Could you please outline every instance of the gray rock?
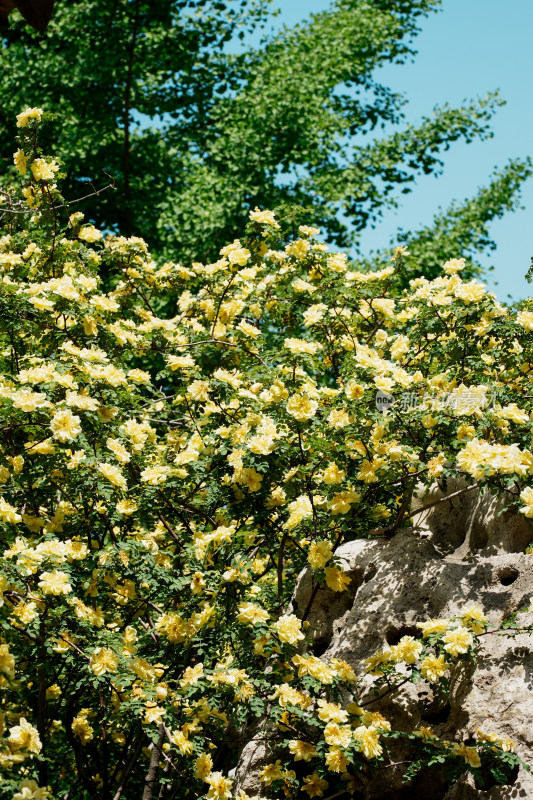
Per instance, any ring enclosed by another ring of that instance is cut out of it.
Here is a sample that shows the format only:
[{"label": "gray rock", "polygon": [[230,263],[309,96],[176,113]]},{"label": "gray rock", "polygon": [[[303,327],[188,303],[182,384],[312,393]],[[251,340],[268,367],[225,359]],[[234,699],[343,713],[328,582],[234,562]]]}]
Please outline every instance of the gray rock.
[{"label": "gray rock", "polygon": [[[333,656],[346,660],[358,674],[364,674],[364,660],[385,646],[394,644],[404,635],[417,635],[416,623],[432,617],[450,617],[461,613],[470,604],[480,605],[492,624],[497,624],[528,602],[533,592],[533,555],[524,555],[523,551],[533,537],[533,526],[522,516],[503,511],[503,503],[487,491],[471,490],[413,516],[415,527],[400,530],[392,539],[378,538],[348,542],[336,551],[351,576],[350,592],[336,593],[326,588],[314,589],[310,571],[301,573],[293,598],[293,610],[301,617],[306,609],[312,635],[311,651],[327,660]],[[477,664],[459,674],[452,683],[450,703],[434,696],[429,683],[406,684],[401,691],[369,706],[385,715],[393,726],[409,732],[427,724],[449,741],[471,738],[478,728],[513,739],[522,760],[533,767],[533,638],[522,634],[513,639],[492,634],[483,637]],[[468,775],[449,788],[429,774],[410,784],[402,783],[402,772],[389,768],[380,771],[365,785],[364,800],[418,800],[510,800],[514,798],[533,798],[533,777],[522,768],[512,785],[493,787],[484,791],[477,789]],[[261,794],[256,771],[275,756],[264,743],[256,740],[245,746],[237,771],[238,783],[251,794]],[[412,511],[444,497],[442,489],[435,485],[428,494],[416,496]],[[373,679],[367,675],[358,691],[369,692]],[[447,494],[462,491],[464,484],[447,485]]]}]

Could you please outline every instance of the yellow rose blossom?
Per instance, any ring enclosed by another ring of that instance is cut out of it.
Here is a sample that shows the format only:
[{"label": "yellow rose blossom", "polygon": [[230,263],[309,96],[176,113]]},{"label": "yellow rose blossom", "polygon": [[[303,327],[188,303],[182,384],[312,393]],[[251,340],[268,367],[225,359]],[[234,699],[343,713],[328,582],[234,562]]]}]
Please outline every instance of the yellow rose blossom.
[{"label": "yellow rose blossom", "polygon": [[329,783],[325,779],[321,778],[317,772],[314,772],[309,775],[304,777],[304,781],[303,790],[308,794],[310,798],[323,797],[325,790],[329,787]]},{"label": "yellow rose blossom", "polygon": [[352,732],[350,726],[344,725],[340,725],[335,722],[331,721],[327,723],[324,729],[324,739],[326,743],[330,745],[340,746],[347,748],[350,744],[352,740]]},{"label": "yellow rose blossom", "polygon": [[25,174],[27,170],[27,159],[22,149],[20,149],[15,152],[13,157],[14,163],[20,175],[21,174]]},{"label": "yellow rose blossom", "polygon": [[318,402],[305,395],[296,392],[288,401],[286,407],[289,414],[299,421],[305,421],[314,417],[318,408]]},{"label": "yellow rose blossom", "polygon": [[111,483],[118,488],[125,489],[127,488],[127,483],[125,478],[118,467],[115,466],[106,462],[101,462],[97,464],[98,471]]},{"label": "yellow rose blossom", "polygon": [[471,632],[466,628],[460,625],[458,628],[447,631],[443,638],[444,646],[445,651],[454,657],[456,657],[460,654],[467,653],[468,649],[473,645],[473,637]]},{"label": "yellow rose blossom", "polygon": [[268,612],[259,605],[251,602],[242,601],[238,607],[239,612],[236,617],[237,621],[243,624],[249,624],[253,625],[266,622],[270,616]]},{"label": "yellow rose blossom", "polygon": [[294,761],[303,761],[308,762],[319,755],[315,746],[311,743],[300,740],[291,740],[288,744],[288,749],[294,757]]},{"label": "yellow rose blossom", "polygon": [[48,162],[42,158],[36,158],[31,164],[31,171],[35,180],[50,181],[54,179],[56,173],[59,169],[59,165],[54,162]]},{"label": "yellow rose blossom", "polygon": [[292,502],[288,504],[288,507],[290,514],[289,518],[285,524],[286,528],[291,529],[297,526],[302,520],[313,516],[313,508],[311,502],[308,497],[302,495]]},{"label": "yellow rose blossom", "polygon": [[10,745],[15,749],[25,749],[32,753],[38,754],[42,747],[41,741],[37,730],[23,717],[21,717],[18,725],[11,727],[9,731],[9,736],[8,740]]},{"label": "yellow rose blossom", "polygon": [[38,584],[44,594],[49,594],[56,595],[67,594],[72,591],[72,587],[70,583],[68,574],[54,569],[52,572],[45,572],[41,573],[40,579]]},{"label": "yellow rose blossom", "polygon": [[321,541],[313,542],[309,548],[308,559],[309,562],[314,569],[323,568],[332,556],[332,543],[322,540]]},{"label": "yellow rose blossom", "polygon": [[22,112],[17,115],[17,127],[22,128],[27,126],[28,122],[33,119],[40,123],[44,109],[36,107],[31,108],[27,108]]},{"label": "yellow rose blossom", "polygon": [[285,643],[294,644],[303,639],[304,635],[301,631],[301,622],[294,614],[287,614],[281,616],[274,624],[274,628],[281,642]]},{"label": "yellow rose blossom", "polygon": [[118,656],[111,649],[104,647],[98,647],[93,652],[90,658],[89,667],[96,676],[101,676],[107,673],[115,673],[117,670],[119,662]]},{"label": "yellow rose blossom", "polygon": [[379,731],[374,727],[358,726],[353,732],[354,741],[358,744],[365,758],[369,759],[379,757],[382,753],[382,747],[379,741]]},{"label": "yellow rose blossom", "polygon": [[533,311],[521,310],[517,315],[516,320],[517,324],[521,326],[528,332],[533,331]]},{"label": "yellow rose blossom", "polygon": [[488,621],[482,610],[479,606],[471,606],[464,611],[461,617],[462,623],[477,635],[481,634],[485,630]]},{"label": "yellow rose blossom", "polygon": [[455,755],[463,758],[466,764],[477,769],[481,767],[481,761],[478,753],[475,747],[466,746],[464,743],[460,744],[453,743],[452,750]]},{"label": "yellow rose blossom", "polygon": [[445,619],[431,619],[421,623],[416,623],[416,627],[420,628],[422,632],[424,638],[432,634],[445,632],[447,629],[449,621]]},{"label": "yellow rose blossom", "polygon": [[342,592],[349,588],[351,581],[351,576],[338,567],[325,567],[325,573],[326,583],[329,588],[336,592]]},{"label": "yellow rose blossom", "polygon": [[335,463],[330,463],[323,473],[322,479],[326,484],[330,485],[334,484],[341,483],[345,480],[346,474],[345,470],[341,470]]},{"label": "yellow rose blossom", "polygon": [[52,432],[52,437],[62,443],[74,440],[81,432],[81,422],[80,418],[67,409],[57,411],[54,415],[50,424],[50,428]]},{"label": "yellow rose blossom", "polygon": [[428,656],[421,661],[421,673],[424,678],[431,682],[435,682],[445,675],[449,668],[445,661],[444,656]]},{"label": "yellow rose blossom", "polygon": [[345,772],[348,767],[349,762],[347,757],[339,747],[333,746],[328,751],[325,756],[325,762],[328,769],[333,772]]},{"label": "yellow rose blossom", "polygon": [[322,721],[329,722],[342,723],[348,721],[348,712],[340,707],[338,704],[321,699],[318,699],[318,716]]}]

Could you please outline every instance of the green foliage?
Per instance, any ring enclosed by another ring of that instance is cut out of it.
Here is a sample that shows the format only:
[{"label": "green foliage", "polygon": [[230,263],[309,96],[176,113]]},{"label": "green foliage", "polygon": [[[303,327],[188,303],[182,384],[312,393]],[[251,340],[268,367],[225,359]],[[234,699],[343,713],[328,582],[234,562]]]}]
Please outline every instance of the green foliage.
[{"label": "green foliage", "polygon": [[[10,162],[14,115],[28,105],[60,110],[59,135],[54,134],[69,177],[66,190],[71,199],[88,193],[79,176],[101,188],[112,174],[116,188],[80,206],[101,228],[144,236],[155,254],[189,261],[214,259],[220,248],[243,228],[249,210],[256,206],[277,209],[295,204],[309,209],[307,219],[320,225],[330,240],[345,248],[357,241],[357,232],[372,224],[406,192],[414,190],[416,176],[440,172],[443,153],[454,141],[490,137],[489,120],[499,101],[493,95],[457,109],[444,106],[417,124],[402,125],[402,100],[375,77],[379,65],[404,62],[412,56],[412,40],[422,19],[438,8],[438,0],[336,0],[328,10],[248,51],[237,53],[234,44],[247,28],[256,30],[267,18],[267,0],[244,0],[240,3],[215,0],[143,0],[83,0],[58,4],[49,32],[41,38],[21,23],[3,34],[0,82],[0,157]],[[515,204],[518,187],[530,172],[526,162],[514,162],[467,205],[452,209],[415,237],[412,251],[433,275],[437,264],[456,254],[458,243],[465,256],[491,245],[486,225]],[[380,137],[380,128],[393,125],[396,132]]]}]

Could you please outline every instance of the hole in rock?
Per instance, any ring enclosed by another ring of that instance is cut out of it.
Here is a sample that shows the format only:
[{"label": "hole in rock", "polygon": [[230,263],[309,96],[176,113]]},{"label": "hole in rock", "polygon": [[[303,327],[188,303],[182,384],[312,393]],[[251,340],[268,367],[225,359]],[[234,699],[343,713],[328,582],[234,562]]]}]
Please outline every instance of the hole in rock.
[{"label": "hole in rock", "polygon": [[498,571],[498,577],[500,584],[506,586],[510,585],[515,582],[519,575],[519,571],[512,567],[505,567]]},{"label": "hole in rock", "polygon": [[393,627],[389,628],[386,633],[386,640],[389,646],[393,646],[399,643],[399,642],[403,636],[411,636],[418,639],[421,635],[421,631],[417,627],[405,625],[406,626]]},{"label": "hole in rock", "polygon": [[448,721],[451,711],[451,707],[449,703],[444,703],[446,704],[427,708],[424,712],[422,719],[422,722],[432,725],[442,724]]},{"label": "hole in rock", "polygon": [[319,658],[324,654],[328,647],[329,642],[323,639],[320,639],[313,643],[312,652],[314,656]]}]

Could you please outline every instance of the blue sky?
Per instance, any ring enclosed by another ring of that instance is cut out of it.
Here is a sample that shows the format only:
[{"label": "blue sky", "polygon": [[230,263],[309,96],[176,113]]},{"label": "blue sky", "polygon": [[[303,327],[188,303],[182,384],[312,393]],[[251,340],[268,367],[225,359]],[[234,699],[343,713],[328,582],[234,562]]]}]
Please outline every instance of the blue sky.
[{"label": "blue sky", "polygon": [[[439,207],[445,207],[453,200],[472,196],[480,186],[485,184],[494,167],[503,165],[509,158],[533,155],[533,49],[531,42],[533,31],[533,1],[527,0],[443,0],[441,11],[422,21],[422,31],[414,42],[418,53],[413,63],[402,65],[387,65],[377,73],[381,81],[409,99],[405,110],[408,120],[413,122],[443,103],[458,105],[466,98],[483,96],[489,91],[499,89],[507,104],[499,109],[493,119],[494,138],[487,141],[453,145],[444,155],[445,169],[441,177],[420,177],[414,191],[403,200],[401,208],[389,214],[375,230],[364,233],[363,246],[367,251],[387,245],[396,228],[414,229],[429,222]],[[522,195],[523,209],[509,214],[492,225],[492,234],[499,247],[483,260],[484,266],[495,268],[487,282],[500,298],[517,300],[533,294],[533,287],[523,279],[533,255],[533,178],[524,185]],[[281,12],[274,25],[294,25],[313,12],[326,9],[330,4],[326,0],[274,0]]]}]

